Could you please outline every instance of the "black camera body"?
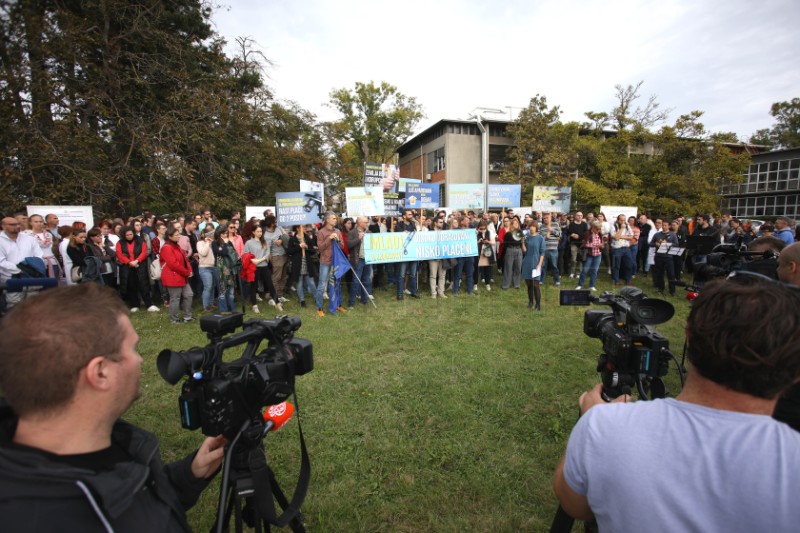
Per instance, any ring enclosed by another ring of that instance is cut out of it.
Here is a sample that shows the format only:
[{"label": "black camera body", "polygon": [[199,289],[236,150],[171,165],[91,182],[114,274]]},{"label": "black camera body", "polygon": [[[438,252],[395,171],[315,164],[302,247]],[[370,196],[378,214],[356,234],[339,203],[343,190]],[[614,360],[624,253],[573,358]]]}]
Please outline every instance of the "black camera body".
[{"label": "black camera body", "polygon": [[[668,373],[670,354],[668,339],[655,330],[653,326],[668,321],[674,314],[674,306],[663,300],[648,298],[640,289],[633,287],[624,287],[617,296],[609,291],[594,299],[587,290],[584,294],[568,294],[561,297],[562,305],[587,305],[591,303],[610,306],[611,310],[587,310],[584,315],[584,332],[587,336],[602,340],[603,352],[599,358],[597,368],[603,384],[603,393],[608,400],[623,394],[629,394],[636,385],[641,398],[664,397],[666,393],[661,378]],[[585,291],[561,291],[572,293]]]},{"label": "black camera body", "polygon": [[695,284],[699,286],[711,280],[727,277],[731,272],[738,271],[754,272],[768,277],[777,280],[777,270],[779,253],[772,250],[756,251],[748,251],[745,246],[732,244],[721,244],[714,247],[711,253],[705,256],[705,262],[696,266]]},{"label": "black camera body", "polygon": [[[211,343],[203,348],[194,348],[184,352],[163,351],[158,355],[157,366],[162,378],[170,384],[176,384],[182,376],[186,376],[179,399],[179,407],[182,427],[193,430],[200,428],[203,434],[213,436],[221,434],[232,440],[247,420],[261,421],[261,407],[281,403],[294,393],[295,377],[313,371],[313,349],[311,341],[293,337],[302,323],[298,317],[280,316],[273,320],[253,318],[244,323],[241,312],[223,315],[208,315],[201,318],[201,329],[208,334]],[[245,345],[242,357],[230,362],[224,362],[222,356],[225,349]],[[256,355],[262,340],[268,340],[268,346]],[[242,332],[234,333],[242,325]]]}]

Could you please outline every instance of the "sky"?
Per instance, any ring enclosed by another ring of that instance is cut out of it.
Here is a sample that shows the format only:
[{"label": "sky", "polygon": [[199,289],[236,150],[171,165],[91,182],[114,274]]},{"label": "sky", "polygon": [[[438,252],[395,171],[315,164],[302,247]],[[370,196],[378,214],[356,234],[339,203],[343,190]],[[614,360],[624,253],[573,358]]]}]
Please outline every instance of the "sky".
[{"label": "sky", "polygon": [[335,120],[338,114],[326,104],[333,89],[353,88],[356,82],[388,82],[421,104],[426,115],[416,132],[442,119],[465,119],[478,108],[500,109],[504,114],[483,113],[485,118],[512,118],[538,94],[545,96],[549,105],[559,105],[563,121],[584,121],[586,111],[610,111],[614,106],[615,85],[625,86],[643,81],[640,103],[654,94],[662,107],[671,109],[668,123],[695,109],[705,112],[701,120],[709,132],[735,131],[743,141],[757,130],[775,124],[769,110],[772,103],[800,97],[800,5],[799,0],[512,0],[500,1],[458,0],[409,0],[390,2],[370,0],[217,0],[221,3],[211,18],[217,32],[229,42],[228,52],[233,54],[237,37],[249,37],[273,64],[265,73],[277,99],[294,101],[323,120]]}]

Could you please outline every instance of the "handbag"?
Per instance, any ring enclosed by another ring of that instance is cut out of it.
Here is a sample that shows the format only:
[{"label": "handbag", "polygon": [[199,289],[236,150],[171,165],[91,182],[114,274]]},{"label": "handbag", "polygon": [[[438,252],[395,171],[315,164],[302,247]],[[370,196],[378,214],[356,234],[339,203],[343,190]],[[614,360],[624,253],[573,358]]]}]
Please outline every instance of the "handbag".
[{"label": "handbag", "polygon": [[160,258],[158,254],[157,254],[154,259],[151,263],[149,267],[149,276],[152,281],[157,281],[161,279],[162,273],[162,268],[160,262]]},{"label": "handbag", "polygon": [[582,246],[578,254],[578,261],[581,262],[586,262],[588,255],[588,248]]},{"label": "handbag", "polygon": [[71,267],[70,274],[70,278],[73,283],[81,283],[83,276],[83,271],[82,266],[76,265]]}]

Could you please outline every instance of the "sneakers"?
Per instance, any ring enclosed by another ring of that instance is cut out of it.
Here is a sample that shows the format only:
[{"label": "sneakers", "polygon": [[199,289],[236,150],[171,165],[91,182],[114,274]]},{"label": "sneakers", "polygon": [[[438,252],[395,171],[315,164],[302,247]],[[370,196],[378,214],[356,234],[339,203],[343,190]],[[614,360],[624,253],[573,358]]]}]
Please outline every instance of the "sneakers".
[{"label": "sneakers", "polygon": [[279,303],[286,303],[288,300],[284,297],[279,297],[278,300]]},{"label": "sneakers", "polygon": [[172,324],[176,324],[180,323],[180,320],[172,319],[170,319],[170,323]]},{"label": "sneakers", "polygon": [[194,321],[194,318],[192,317],[184,317],[183,322],[186,323]]},{"label": "sneakers", "polygon": [[442,293],[440,293],[438,298],[445,299],[447,298],[446,294]]},{"label": "sneakers", "polygon": [[276,304],[275,300],[271,299],[268,302],[269,305],[272,306],[276,306]]},{"label": "sneakers", "polygon": [[478,285],[476,284],[474,284],[473,289],[473,291],[477,291],[478,289]]},{"label": "sneakers", "polygon": [[575,275],[571,273],[569,276],[572,280],[573,279],[575,278]]},{"label": "sneakers", "polygon": [[597,289],[594,287],[590,287],[590,290],[594,292],[597,292]]},{"label": "sneakers", "polygon": [[490,292],[491,290],[491,285],[487,284],[486,283],[485,289]]},{"label": "sneakers", "polygon": [[560,281],[556,282],[555,281],[554,286],[556,286],[557,287],[561,285]]},{"label": "sneakers", "polygon": [[577,285],[575,290],[582,290],[582,286],[581,285]]},{"label": "sneakers", "polygon": [[405,296],[406,295],[410,295],[412,294],[410,290],[406,289],[404,291]]},{"label": "sneakers", "polygon": [[155,306],[156,305],[152,305],[146,309],[149,312],[158,312],[160,311],[159,307]]},{"label": "sneakers", "polygon": [[339,306],[338,308],[337,306],[337,311],[341,313],[345,313],[345,315],[348,311],[347,309],[341,306]]},{"label": "sneakers", "polygon": [[263,301],[263,298],[257,294],[256,295],[256,300],[260,302],[261,301]]},{"label": "sneakers", "polygon": [[328,300],[329,298],[327,291],[326,290],[323,294],[323,300]]},{"label": "sneakers", "polygon": [[325,315],[322,309],[317,309],[316,311],[316,315],[319,317],[324,317]]},{"label": "sneakers", "polygon": [[258,307],[258,305],[253,305],[252,308],[252,312],[255,313],[260,313],[260,311]]},{"label": "sneakers", "polygon": [[134,307],[130,309],[130,311],[131,313],[135,313],[139,311],[139,308],[138,307]]},{"label": "sneakers", "polygon": [[282,312],[283,312],[283,307],[281,303],[277,303],[276,306],[275,305],[277,311]]}]

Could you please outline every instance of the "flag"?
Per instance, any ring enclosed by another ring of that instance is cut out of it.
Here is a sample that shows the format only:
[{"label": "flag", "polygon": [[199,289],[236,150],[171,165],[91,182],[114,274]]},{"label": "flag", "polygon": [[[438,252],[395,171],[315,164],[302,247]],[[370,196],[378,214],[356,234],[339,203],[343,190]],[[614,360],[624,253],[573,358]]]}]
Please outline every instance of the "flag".
[{"label": "flag", "polygon": [[352,267],[349,261],[345,255],[341,247],[338,243],[334,243],[332,247],[333,252],[332,259],[332,272],[330,278],[330,283],[332,286],[331,296],[329,300],[329,312],[335,314],[338,307],[342,306],[341,279]]}]

